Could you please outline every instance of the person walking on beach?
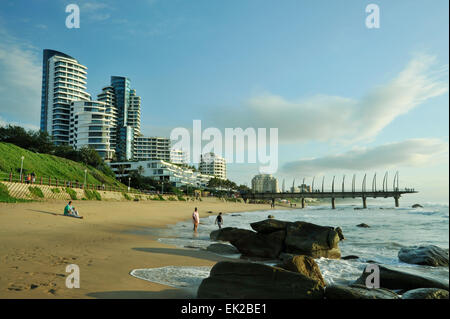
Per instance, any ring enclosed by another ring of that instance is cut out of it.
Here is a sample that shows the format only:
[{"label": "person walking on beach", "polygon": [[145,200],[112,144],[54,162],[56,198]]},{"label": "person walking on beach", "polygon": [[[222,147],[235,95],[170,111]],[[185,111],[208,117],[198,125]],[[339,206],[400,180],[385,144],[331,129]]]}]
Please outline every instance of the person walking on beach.
[{"label": "person walking on beach", "polygon": [[219,228],[220,230],[223,223],[222,212],[220,212],[215,221],[215,224],[217,224]]},{"label": "person walking on beach", "polygon": [[199,214],[196,206],[195,209],[192,215],[193,220],[194,228],[193,227],[194,232],[197,232],[197,228],[199,223]]},{"label": "person walking on beach", "polygon": [[275,202],[274,198],[272,198],[271,203],[271,208],[275,208]]}]

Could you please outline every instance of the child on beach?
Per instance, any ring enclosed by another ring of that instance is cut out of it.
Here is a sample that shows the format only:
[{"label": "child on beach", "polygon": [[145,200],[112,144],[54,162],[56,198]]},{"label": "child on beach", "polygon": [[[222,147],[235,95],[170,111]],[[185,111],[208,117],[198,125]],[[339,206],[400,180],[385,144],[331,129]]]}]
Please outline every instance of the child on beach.
[{"label": "child on beach", "polygon": [[215,221],[215,224],[217,224],[219,228],[220,230],[223,223],[222,212],[220,212]]},{"label": "child on beach", "polygon": [[197,210],[197,207],[195,207],[195,209],[192,215],[194,227],[194,232],[197,232],[197,228],[199,223],[199,214]]},{"label": "child on beach", "polygon": [[78,212],[74,209],[76,208],[71,206],[72,202],[73,201],[69,201],[69,202],[66,206],[64,210],[64,216],[66,216],[78,218],[84,218],[81,216],[79,216]]}]

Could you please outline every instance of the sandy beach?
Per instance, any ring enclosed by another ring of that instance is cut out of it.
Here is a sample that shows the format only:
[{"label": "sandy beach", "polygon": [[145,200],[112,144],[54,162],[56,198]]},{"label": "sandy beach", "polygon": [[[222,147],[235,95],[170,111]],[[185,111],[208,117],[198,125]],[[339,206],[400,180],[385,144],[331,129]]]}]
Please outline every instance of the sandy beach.
[{"label": "sandy beach", "polygon": [[[216,199],[205,199],[197,202],[142,201],[138,202],[77,201],[73,204],[85,219],[78,219],[62,216],[65,201],[54,201],[11,204],[0,203],[0,298],[184,298],[192,296],[192,292],[181,290],[135,278],[129,274],[132,269],[171,266],[211,266],[224,258],[208,252],[189,249],[182,249],[160,243],[153,237],[132,232],[136,230],[154,228],[162,228],[177,222],[190,219],[194,207],[198,207],[201,217],[209,216],[208,211],[227,213],[269,209],[269,205],[263,205],[223,202]],[[67,274],[66,266],[70,264],[77,264],[80,268],[80,288],[68,289],[65,284]],[[202,232],[201,223],[198,232]]]}]

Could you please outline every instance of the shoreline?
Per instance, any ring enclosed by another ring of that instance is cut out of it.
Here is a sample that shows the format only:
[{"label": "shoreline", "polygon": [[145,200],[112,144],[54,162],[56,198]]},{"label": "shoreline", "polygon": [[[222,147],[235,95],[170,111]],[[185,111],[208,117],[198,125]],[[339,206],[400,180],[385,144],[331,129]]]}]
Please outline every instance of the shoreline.
[{"label": "shoreline", "polygon": [[[62,211],[66,201],[19,203],[10,204],[0,203],[0,260],[0,298],[183,298],[192,297],[192,292],[146,281],[131,276],[130,271],[139,268],[154,268],[168,266],[212,266],[218,261],[228,259],[210,252],[179,248],[158,242],[156,238],[150,234],[135,234],[132,230],[164,228],[182,221],[189,220],[194,207],[199,208],[201,218],[220,212],[224,214],[241,213],[260,210],[271,210],[267,205],[224,202],[213,198],[207,198],[200,202],[167,202],[150,201],[130,202],[74,201],[74,205],[85,218],[80,220],[62,216]],[[69,289],[65,285],[66,277],[70,274],[65,271],[67,264],[77,264],[80,269],[80,288]]]}]

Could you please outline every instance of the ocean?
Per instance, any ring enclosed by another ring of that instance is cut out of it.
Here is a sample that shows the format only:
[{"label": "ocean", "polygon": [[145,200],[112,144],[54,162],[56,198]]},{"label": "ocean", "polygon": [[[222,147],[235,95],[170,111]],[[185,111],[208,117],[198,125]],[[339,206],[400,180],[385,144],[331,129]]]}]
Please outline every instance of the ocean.
[{"label": "ocean", "polygon": [[[413,208],[409,207],[393,208],[393,203],[382,200],[374,203],[364,210],[354,208],[360,207],[360,203],[338,205],[335,210],[330,209],[330,205],[316,206],[311,206],[304,209],[280,210],[276,209],[243,213],[236,213],[223,215],[224,223],[223,227],[235,227],[247,229],[251,229],[250,223],[266,219],[269,214],[280,220],[291,221],[303,221],[325,226],[341,227],[346,238],[339,243],[342,256],[355,255],[361,257],[356,260],[337,260],[322,258],[316,260],[327,284],[349,284],[360,276],[369,260],[395,268],[425,276],[444,282],[449,283],[449,267],[435,267],[407,264],[398,260],[398,252],[403,247],[418,245],[435,245],[445,249],[449,248],[449,210],[448,205],[436,204],[422,204],[424,208]],[[219,228],[214,223],[217,214],[213,213],[209,216],[201,219],[197,235],[193,234],[191,221],[185,221],[172,225],[158,233],[159,241],[170,245],[192,249],[198,249],[205,248],[214,242],[209,239],[210,232]],[[142,279],[159,283],[174,287],[195,289],[209,274],[209,267],[176,267],[168,265],[167,267],[148,269],[137,269],[132,271],[131,275]],[[362,228],[355,226],[361,223],[369,224],[370,228]],[[233,258],[240,258],[239,254],[225,256]]]}]

